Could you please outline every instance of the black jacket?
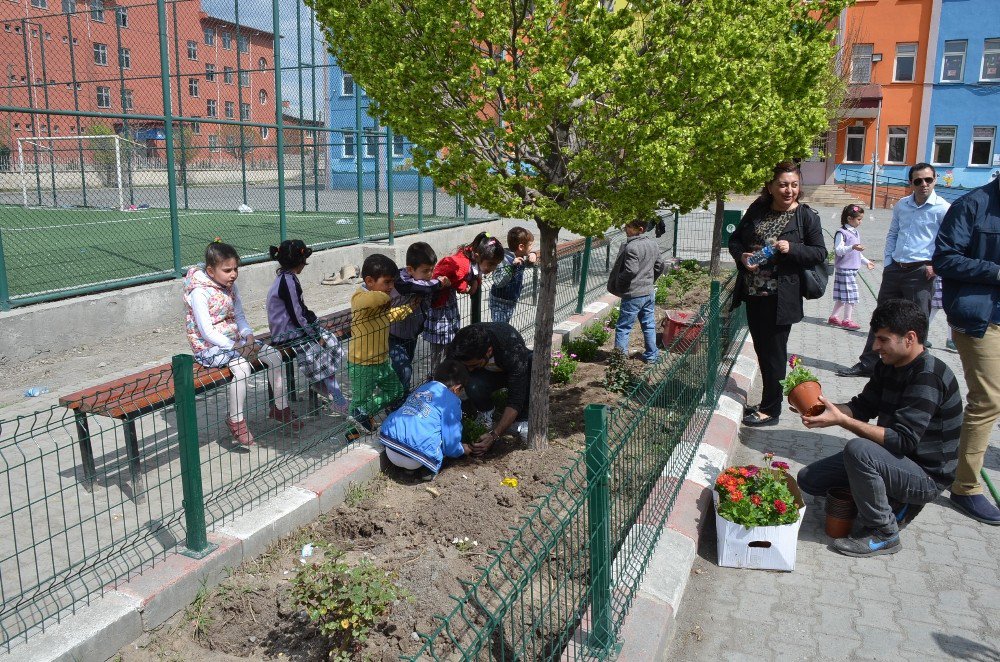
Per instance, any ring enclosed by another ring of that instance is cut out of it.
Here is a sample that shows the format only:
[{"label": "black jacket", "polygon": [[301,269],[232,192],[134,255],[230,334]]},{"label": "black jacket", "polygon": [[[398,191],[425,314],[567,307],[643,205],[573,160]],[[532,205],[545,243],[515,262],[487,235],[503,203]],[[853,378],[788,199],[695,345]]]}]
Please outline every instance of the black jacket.
[{"label": "black jacket", "polygon": [[521,413],[527,409],[530,393],[530,384],[532,353],[527,347],[521,334],[511,324],[496,322],[480,323],[489,336],[495,364],[505,374],[507,383],[507,405]]},{"label": "black jacket", "polygon": [[[819,215],[806,204],[800,203],[796,209],[795,219],[786,226],[777,239],[789,241],[791,250],[786,254],[777,253],[774,259],[778,283],[776,325],[785,325],[797,323],[803,318],[803,300],[800,281],[802,268],[820,264],[825,261],[827,254]],[[742,262],[741,254],[753,251],[753,223],[767,213],[769,206],[758,198],[748,209],[730,238],[728,249],[737,264],[738,280],[733,299],[733,308],[746,299],[746,278],[749,273]],[[797,226],[801,222],[803,239],[800,239]]]}]

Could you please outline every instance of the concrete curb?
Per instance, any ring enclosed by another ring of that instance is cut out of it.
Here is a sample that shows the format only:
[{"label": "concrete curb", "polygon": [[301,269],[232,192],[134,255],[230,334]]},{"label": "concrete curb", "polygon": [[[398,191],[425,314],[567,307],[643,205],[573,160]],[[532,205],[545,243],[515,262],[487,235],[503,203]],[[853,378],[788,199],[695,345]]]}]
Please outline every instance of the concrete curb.
[{"label": "concrete curb", "polygon": [[230,575],[231,570],[245,560],[260,554],[273,542],[341,503],[350,485],[367,482],[381,471],[380,452],[376,443],[365,443],[353,447],[326,466],[320,468],[306,478],[209,535],[209,541],[219,546],[205,558],[196,560],[176,552],[126,583],[121,583],[75,613],[0,656],[0,661],[35,662],[93,660],[106,660],[140,636],[143,631],[155,628],[191,603],[202,588],[215,586]]},{"label": "concrete curb", "polygon": [[561,347],[563,343],[578,337],[582,330],[592,323],[607,316],[613,307],[619,303],[619,297],[610,294],[606,294],[586,306],[581,314],[574,314],[562,322],[553,326],[552,347]]},{"label": "concrete curb", "polygon": [[675,621],[696,555],[701,533],[706,522],[712,521],[712,506],[711,491],[716,477],[725,468],[732,450],[738,439],[743,407],[758,371],[752,342],[748,337],[732,370],[729,381],[709,422],[667,521],[654,549],[642,582],[623,625],[619,638],[623,645],[617,659],[621,662],[641,662],[664,659],[674,634]]}]

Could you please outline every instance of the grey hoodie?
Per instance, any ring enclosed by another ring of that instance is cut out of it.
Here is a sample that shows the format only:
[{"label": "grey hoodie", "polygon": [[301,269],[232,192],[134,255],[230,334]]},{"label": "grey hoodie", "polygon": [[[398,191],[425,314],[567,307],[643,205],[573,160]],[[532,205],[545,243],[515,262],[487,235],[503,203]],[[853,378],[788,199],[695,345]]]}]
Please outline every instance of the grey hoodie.
[{"label": "grey hoodie", "polygon": [[650,295],[654,292],[656,279],[661,275],[665,267],[658,244],[654,238],[647,234],[641,234],[630,238],[621,246],[614,266],[610,274],[607,288],[610,293],[625,299]]}]

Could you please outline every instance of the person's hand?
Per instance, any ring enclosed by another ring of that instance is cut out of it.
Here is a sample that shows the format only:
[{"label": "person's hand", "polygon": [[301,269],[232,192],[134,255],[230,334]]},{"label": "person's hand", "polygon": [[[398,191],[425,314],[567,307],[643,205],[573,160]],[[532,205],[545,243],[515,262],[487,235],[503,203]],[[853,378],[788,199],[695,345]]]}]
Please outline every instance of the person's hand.
[{"label": "person's hand", "polygon": [[451,286],[451,282],[449,278],[446,276],[439,276],[438,278],[439,282],[442,286],[446,288]]},{"label": "person's hand", "polygon": [[937,277],[932,265],[927,265],[924,267],[925,271],[925,275],[928,280],[931,280]]},{"label": "person's hand", "polygon": [[870,261],[867,264],[867,269],[870,271],[875,269],[875,263]]},{"label": "person's hand", "polygon": [[533,265],[537,263],[537,254],[534,252],[530,252],[526,258],[528,262],[528,263]]},{"label": "person's hand", "polygon": [[741,260],[744,266],[747,270],[751,272],[755,272],[759,270],[759,265],[750,265],[748,262],[749,258],[752,257],[753,253],[748,252],[741,255]]},{"label": "person's hand", "polygon": [[472,455],[478,456],[487,452],[499,437],[492,431],[489,431],[480,436],[477,441],[472,444],[471,449]]},{"label": "person's hand", "polygon": [[775,243],[775,247],[780,253],[785,254],[789,253],[790,249],[790,243],[786,240],[780,240]]},{"label": "person's hand", "polygon": [[473,450],[471,445],[465,443],[461,443],[461,445],[463,449],[464,454],[467,456],[472,455]]},{"label": "person's hand", "polygon": [[832,403],[827,400],[824,396],[820,395],[819,400],[826,408],[824,412],[816,416],[801,416],[801,420],[804,426],[811,429],[829,427],[838,425],[846,416],[841,410]]},{"label": "person's hand", "polygon": [[520,257],[515,257],[512,261],[512,265],[515,266],[519,266],[524,263],[525,259],[526,258]]},{"label": "person's hand", "polygon": [[865,250],[865,246],[863,244],[857,243],[852,246],[852,249],[860,252]]}]

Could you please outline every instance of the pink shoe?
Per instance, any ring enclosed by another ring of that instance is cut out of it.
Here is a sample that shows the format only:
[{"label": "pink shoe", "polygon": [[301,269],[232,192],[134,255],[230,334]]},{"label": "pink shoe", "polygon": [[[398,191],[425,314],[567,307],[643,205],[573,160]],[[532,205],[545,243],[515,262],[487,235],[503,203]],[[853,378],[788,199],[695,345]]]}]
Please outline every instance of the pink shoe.
[{"label": "pink shoe", "polygon": [[834,316],[830,316],[827,321],[828,324],[836,326],[840,326],[843,322],[838,318]]},{"label": "pink shoe", "polygon": [[241,445],[250,446],[254,444],[254,439],[249,430],[244,420],[233,421],[228,418],[226,422],[235,442]]},{"label": "pink shoe", "polygon": [[852,320],[848,320],[841,321],[841,326],[846,329],[851,330],[859,330],[860,326]]},{"label": "pink shoe", "polygon": [[302,420],[295,416],[290,407],[279,409],[272,405],[268,417],[284,424],[289,424],[293,431],[299,431],[306,425]]}]

